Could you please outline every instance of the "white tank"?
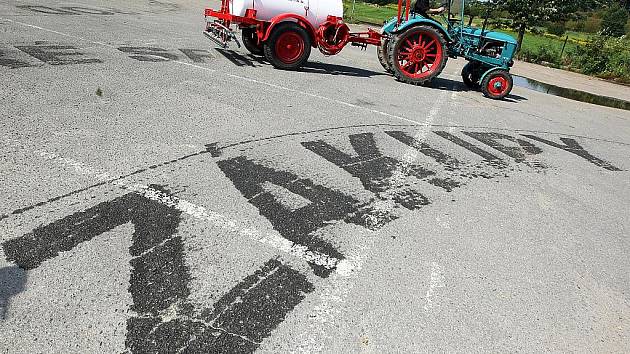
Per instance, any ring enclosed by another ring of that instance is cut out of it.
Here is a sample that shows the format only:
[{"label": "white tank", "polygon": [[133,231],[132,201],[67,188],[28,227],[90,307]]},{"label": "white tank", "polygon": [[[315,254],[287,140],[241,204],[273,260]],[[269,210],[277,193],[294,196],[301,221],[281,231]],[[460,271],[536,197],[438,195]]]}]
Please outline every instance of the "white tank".
[{"label": "white tank", "polygon": [[281,14],[288,13],[297,14],[306,18],[316,28],[322,23],[326,21],[326,18],[330,15],[338,17],[343,17],[343,7],[342,0],[231,0],[230,11],[232,15],[239,16],[244,16],[247,9],[252,8],[257,10],[257,19],[265,21],[269,21],[276,16]]}]

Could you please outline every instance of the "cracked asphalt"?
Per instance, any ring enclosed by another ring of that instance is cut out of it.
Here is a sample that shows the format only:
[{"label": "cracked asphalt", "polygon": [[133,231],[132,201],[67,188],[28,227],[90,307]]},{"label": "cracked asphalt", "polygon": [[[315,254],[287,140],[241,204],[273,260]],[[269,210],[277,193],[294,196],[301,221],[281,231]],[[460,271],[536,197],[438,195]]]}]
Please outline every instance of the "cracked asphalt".
[{"label": "cracked asphalt", "polygon": [[404,85],[383,72],[374,49],[347,48],[339,55],[328,58],[314,51],[308,66],[297,72],[277,71],[262,59],[237,48],[217,49],[202,35],[204,7],[218,7],[218,1],[28,1],[0,0],[0,353],[92,353],[465,352],[627,352],[630,347],[630,112],[555,97],[516,86],[508,99],[495,102],[465,88],[459,77],[463,61],[450,59],[443,75],[427,88]]}]

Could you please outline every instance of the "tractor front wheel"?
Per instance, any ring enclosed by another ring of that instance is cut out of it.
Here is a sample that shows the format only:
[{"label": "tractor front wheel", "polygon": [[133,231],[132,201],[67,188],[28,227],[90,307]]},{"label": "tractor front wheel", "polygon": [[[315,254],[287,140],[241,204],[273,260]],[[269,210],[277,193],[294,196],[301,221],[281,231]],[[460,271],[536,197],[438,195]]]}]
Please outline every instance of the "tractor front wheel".
[{"label": "tractor front wheel", "polygon": [[306,30],[299,25],[293,22],[285,22],[277,25],[273,30],[268,39],[264,42],[263,47],[265,57],[275,68],[286,70],[295,70],[304,65],[310,56],[311,48],[311,40]]},{"label": "tractor front wheel", "polygon": [[424,84],[430,81],[441,73],[445,66],[448,58],[446,46],[446,42],[442,34],[434,27],[421,25],[413,27],[398,35],[394,39],[388,46],[389,50],[389,59],[392,64],[393,74],[400,81],[407,83],[418,85]]},{"label": "tractor front wheel", "polygon": [[489,98],[498,100],[502,99],[508,95],[511,91],[513,87],[513,80],[511,76],[508,71],[500,69],[489,73],[481,82],[481,89],[484,95]]}]

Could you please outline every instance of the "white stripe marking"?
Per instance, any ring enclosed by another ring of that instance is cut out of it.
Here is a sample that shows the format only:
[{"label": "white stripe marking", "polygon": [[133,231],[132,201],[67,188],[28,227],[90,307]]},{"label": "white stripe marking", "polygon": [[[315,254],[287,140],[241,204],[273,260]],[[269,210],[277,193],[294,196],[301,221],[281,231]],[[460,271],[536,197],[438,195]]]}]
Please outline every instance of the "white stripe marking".
[{"label": "white stripe marking", "polygon": [[[325,287],[319,291],[319,301],[309,316],[310,321],[307,332],[301,334],[306,336],[297,348],[300,352],[311,353],[324,352],[323,341],[317,339],[318,335],[322,339],[326,337],[326,327],[335,328],[334,323],[340,312],[338,306],[343,303],[354,286],[352,275],[357,276],[375,243],[376,238],[368,238],[364,243],[360,244],[354,255],[349,255],[347,261],[353,267],[347,271],[342,271],[341,265],[337,269],[337,274],[345,277],[332,277]],[[414,147],[408,147],[398,168],[393,172],[390,183],[393,189],[403,185],[411,166],[417,158],[418,152]],[[416,122],[421,127],[413,137],[420,142],[425,140],[430,128],[438,115],[444,103],[448,98],[447,91],[443,91],[439,96],[430,110],[424,123],[422,124]],[[374,213],[368,217],[376,224],[380,223],[378,219],[379,215],[387,215],[393,206],[394,202],[375,204]],[[433,289],[430,295],[433,296]]]},{"label": "white stripe marking", "polygon": [[440,266],[436,262],[432,262],[431,267],[431,273],[430,278],[429,287],[425,295],[426,304],[424,305],[424,309],[427,313],[434,307],[434,303],[433,298],[435,295],[436,289],[439,288],[445,287],[444,277],[441,270]]}]

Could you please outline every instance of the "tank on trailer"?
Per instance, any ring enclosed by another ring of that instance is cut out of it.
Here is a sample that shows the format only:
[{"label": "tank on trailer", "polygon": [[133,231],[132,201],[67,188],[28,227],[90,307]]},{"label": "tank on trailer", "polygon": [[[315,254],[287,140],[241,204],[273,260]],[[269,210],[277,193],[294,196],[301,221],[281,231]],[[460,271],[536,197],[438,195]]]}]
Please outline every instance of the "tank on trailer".
[{"label": "tank on trailer", "polygon": [[261,21],[270,21],[277,16],[288,13],[300,15],[308,20],[313,27],[317,28],[327,20],[328,16],[343,18],[343,5],[342,0],[230,0],[230,12],[235,16],[245,17],[247,9],[252,9],[256,10],[256,18]]}]

